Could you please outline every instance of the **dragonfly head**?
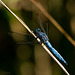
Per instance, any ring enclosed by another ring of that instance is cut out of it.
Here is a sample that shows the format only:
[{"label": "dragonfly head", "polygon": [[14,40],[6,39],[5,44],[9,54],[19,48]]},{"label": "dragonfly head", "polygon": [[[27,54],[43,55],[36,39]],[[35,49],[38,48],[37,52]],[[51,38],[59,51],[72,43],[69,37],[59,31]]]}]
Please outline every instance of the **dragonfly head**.
[{"label": "dragonfly head", "polygon": [[37,34],[35,33],[40,32],[40,28],[36,28],[38,29],[35,29],[34,33]]}]

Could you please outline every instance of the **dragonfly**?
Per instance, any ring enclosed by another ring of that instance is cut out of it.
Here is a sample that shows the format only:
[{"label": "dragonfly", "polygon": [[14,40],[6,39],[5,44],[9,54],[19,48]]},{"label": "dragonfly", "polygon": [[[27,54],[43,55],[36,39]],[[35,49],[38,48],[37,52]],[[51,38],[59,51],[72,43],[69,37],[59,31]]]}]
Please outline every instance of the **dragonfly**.
[{"label": "dragonfly", "polygon": [[[68,64],[60,54],[51,44],[49,41],[49,39],[44,29],[41,21],[39,16],[37,17],[38,19],[39,24],[41,28],[41,29],[39,28],[35,29],[34,32],[34,33],[37,37],[38,38],[40,39],[40,44],[44,43],[51,52],[61,61],[65,64],[68,65]],[[19,44],[24,44],[24,42],[23,42]],[[42,28],[43,32],[41,32],[41,30]],[[24,33],[23,35],[25,35]],[[12,33],[13,33],[13,32],[12,31]],[[17,31],[17,33],[18,33],[18,32]],[[21,34],[21,33],[20,32],[20,34]]]},{"label": "dragonfly", "polygon": [[41,41],[41,45],[42,43],[46,44],[46,45],[53,54],[60,60],[67,65],[67,63],[64,59],[58,52],[56,49],[52,47],[51,43],[49,41],[48,37],[45,33],[41,32],[40,28],[35,29],[35,32],[34,32],[38,39],[39,38]]}]

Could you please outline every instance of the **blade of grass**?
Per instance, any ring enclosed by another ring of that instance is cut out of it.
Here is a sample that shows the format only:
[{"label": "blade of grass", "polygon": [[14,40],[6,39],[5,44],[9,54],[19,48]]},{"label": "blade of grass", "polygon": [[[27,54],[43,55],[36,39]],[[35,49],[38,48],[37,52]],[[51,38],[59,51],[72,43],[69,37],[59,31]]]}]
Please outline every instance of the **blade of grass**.
[{"label": "blade of grass", "polygon": [[73,46],[75,46],[75,42],[69,35],[60,25],[53,17],[49,14],[39,2],[35,0],[30,0],[42,13],[49,19],[60,32],[71,42]]},{"label": "blade of grass", "polygon": [[[8,8],[3,2],[3,1],[0,0],[0,3],[13,15],[25,28],[36,38],[38,39],[37,40],[40,44],[40,40],[41,39],[37,38],[37,36],[33,33],[32,29],[31,31],[30,29],[21,19]],[[54,56],[50,51],[44,44],[44,43],[41,44],[42,46],[48,53],[56,62],[63,70],[67,75],[70,75],[63,65],[57,60],[58,59],[54,57]]]}]

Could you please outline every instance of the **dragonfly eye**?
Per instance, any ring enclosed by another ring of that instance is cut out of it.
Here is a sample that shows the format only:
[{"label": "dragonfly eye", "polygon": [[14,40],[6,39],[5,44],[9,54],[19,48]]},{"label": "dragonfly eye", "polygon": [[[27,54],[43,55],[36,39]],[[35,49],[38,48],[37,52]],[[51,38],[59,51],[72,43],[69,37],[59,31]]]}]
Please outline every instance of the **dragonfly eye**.
[{"label": "dragonfly eye", "polygon": [[37,27],[36,31],[40,31],[39,27],[38,29]]},{"label": "dragonfly eye", "polygon": [[37,29],[36,28],[34,32],[35,34],[39,31],[40,33],[40,29],[38,28]]}]

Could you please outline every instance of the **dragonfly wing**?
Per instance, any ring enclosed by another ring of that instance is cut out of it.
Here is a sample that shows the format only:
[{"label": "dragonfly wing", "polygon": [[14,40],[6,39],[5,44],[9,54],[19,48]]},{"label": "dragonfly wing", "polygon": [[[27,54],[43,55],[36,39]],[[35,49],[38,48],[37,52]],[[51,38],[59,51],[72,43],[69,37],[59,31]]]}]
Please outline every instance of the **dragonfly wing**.
[{"label": "dragonfly wing", "polygon": [[11,37],[12,36],[15,41],[22,41],[26,40],[26,38],[27,34],[23,34],[22,32],[22,34],[18,32],[12,32],[12,31],[8,33]]},{"label": "dragonfly wing", "polygon": [[46,33],[42,23],[40,18],[38,14],[37,16],[38,22],[40,26],[44,33]]},{"label": "dragonfly wing", "polygon": [[37,42],[33,36],[29,34],[22,33],[18,32],[9,32],[8,34],[14,38],[14,39],[17,43],[18,44],[31,44],[34,43],[32,44],[36,43],[37,43]]},{"label": "dragonfly wing", "polygon": [[49,26],[48,21],[46,21],[44,27],[46,31],[47,36],[48,36]]},{"label": "dragonfly wing", "polygon": [[[48,31],[49,29],[48,30],[49,26],[48,21],[45,21],[44,25],[45,23],[44,27],[43,25],[39,16],[40,15],[37,16],[38,22],[43,32],[48,35]],[[45,30],[46,30],[46,31],[45,32]]]},{"label": "dragonfly wing", "polygon": [[37,42],[30,42],[27,41],[23,42],[18,42],[16,43],[22,45],[27,44],[34,45],[36,43],[37,44],[39,42],[35,41]]}]

